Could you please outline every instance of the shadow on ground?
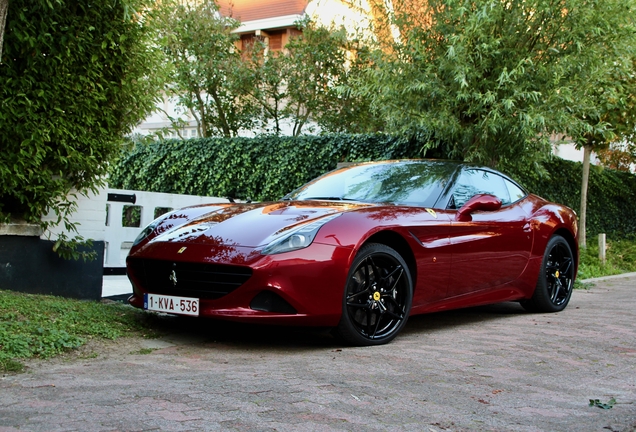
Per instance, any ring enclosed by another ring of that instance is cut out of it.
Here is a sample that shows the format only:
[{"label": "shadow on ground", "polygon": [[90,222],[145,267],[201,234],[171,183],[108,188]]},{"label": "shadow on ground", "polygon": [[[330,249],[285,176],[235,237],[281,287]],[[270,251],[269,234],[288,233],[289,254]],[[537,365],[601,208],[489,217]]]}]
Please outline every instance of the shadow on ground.
[{"label": "shadow on ground", "polygon": [[[333,335],[332,328],[322,328],[249,324],[220,320],[167,315],[153,315],[149,317],[148,325],[159,333],[161,339],[169,339],[178,342],[186,338],[191,343],[194,339],[200,343],[221,343],[239,348],[255,348],[276,347],[290,349],[306,350],[344,347],[343,343]],[[420,315],[410,317],[406,326],[402,331],[402,335],[429,334],[436,331],[457,327],[469,326],[493,320],[500,320],[526,313],[518,303],[503,303],[493,305]]]}]

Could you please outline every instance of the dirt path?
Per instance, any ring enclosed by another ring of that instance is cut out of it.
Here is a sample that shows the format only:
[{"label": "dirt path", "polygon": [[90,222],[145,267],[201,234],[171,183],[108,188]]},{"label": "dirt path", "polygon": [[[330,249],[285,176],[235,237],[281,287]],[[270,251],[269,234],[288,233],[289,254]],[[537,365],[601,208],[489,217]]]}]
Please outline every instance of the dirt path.
[{"label": "dirt path", "polygon": [[[175,430],[306,431],[386,431],[636,431],[636,278],[606,281],[587,291],[576,291],[568,308],[559,314],[526,314],[514,303],[415,317],[410,320],[403,334],[390,345],[371,348],[343,348],[324,333],[167,318],[163,325],[171,330],[160,340],[129,339],[87,348],[78,355],[53,361],[33,363],[26,374],[4,376],[0,382],[0,432],[18,430],[47,431]],[[615,407],[606,410],[588,405],[591,398],[606,402],[615,397]]]}]

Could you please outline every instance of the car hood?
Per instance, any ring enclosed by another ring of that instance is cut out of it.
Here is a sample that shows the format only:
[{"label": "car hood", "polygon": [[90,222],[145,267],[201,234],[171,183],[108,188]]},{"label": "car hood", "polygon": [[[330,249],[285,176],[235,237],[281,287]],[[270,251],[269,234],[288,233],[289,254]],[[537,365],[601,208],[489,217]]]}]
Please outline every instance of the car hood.
[{"label": "car hood", "polygon": [[200,207],[199,211],[209,208],[210,210],[183,224],[163,232],[152,239],[149,243],[166,242],[253,247],[263,246],[286,234],[290,230],[301,225],[317,220],[326,216],[372,206],[374,204],[354,203],[343,203],[327,201],[281,201],[272,203],[258,203],[219,205]]}]

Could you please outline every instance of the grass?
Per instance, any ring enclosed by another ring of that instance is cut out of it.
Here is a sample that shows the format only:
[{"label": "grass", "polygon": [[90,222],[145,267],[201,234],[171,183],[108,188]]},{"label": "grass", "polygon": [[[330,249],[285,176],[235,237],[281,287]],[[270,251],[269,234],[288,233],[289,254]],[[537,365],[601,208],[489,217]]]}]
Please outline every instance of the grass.
[{"label": "grass", "polygon": [[143,349],[138,349],[140,350],[130,352],[130,354],[137,355],[145,355],[150,354],[156,349],[150,348],[141,348]]},{"label": "grass", "polygon": [[[50,296],[25,294],[0,290],[0,372],[18,372],[24,369],[20,360],[33,357],[48,358],[79,347],[92,338],[114,339],[130,334],[155,334],[152,315],[118,303],[109,304],[87,301],[81,301]],[[636,240],[613,240],[609,239],[608,243],[606,264],[601,264],[598,258],[598,244],[592,243],[585,249],[581,250],[581,255],[578,280],[636,271]],[[142,349],[135,354],[149,354],[153,349]]]},{"label": "grass", "polygon": [[598,257],[599,253],[598,245],[594,238],[589,238],[587,248],[581,249],[580,264],[577,278],[580,280],[631,272],[636,272],[636,240],[607,240],[606,259],[605,265],[601,263]]},{"label": "grass", "polygon": [[150,325],[148,315],[143,312],[119,303],[107,304],[89,301],[82,301],[42,295],[33,295],[0,290],[0,372],[12,371],[17,372],[24,368],[19,360],[33,357],[48,358],[79,347],[92,338],[113,339],[129,334],[148,334]]}]

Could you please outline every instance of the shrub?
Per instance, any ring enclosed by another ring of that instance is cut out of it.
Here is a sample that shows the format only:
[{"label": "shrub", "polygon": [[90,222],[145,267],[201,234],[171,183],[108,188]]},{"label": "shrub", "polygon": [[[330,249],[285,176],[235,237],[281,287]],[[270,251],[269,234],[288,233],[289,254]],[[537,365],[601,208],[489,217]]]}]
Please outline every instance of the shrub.
[{"label": "shrub", "polygon": [[[592,166],[590,172],[590,179],[588,189],[587,220],[587,232],[588,236],[604,233],[614,237],[636,237],[636,207],[632,204],[636,202],[636,176],[630,173]],[[564,204],[578,211],[580,204],[580,181],[582,174],[582,163],[560,159],[555,157],[543,162],[543,167],[547,170],[547,175],[541,176],[527,170],[509,173],[529,190],[546,199]]]},{"label": "shrub", "polygon": [[[172,193],[228,197],[258,200],[275,200],[315,177],[335,168],[338,162],[410,158],[422,157],[424,145],[417,140],[379,134],[365,135],[336,134],[320,136],[197,139],[184,141],[172,140],[144,145],[139,143],[130,151],[126,151],[111,169],[110,186],[120,188]],[[615,237],[633,237],[636,232],[636,208],[632,203],[636,202],[636,175],[593,166],[591,171],[588,198],[588,236],[604,232]],[[508,168],[507,173],[517,180],[529,190],[549,200],[565,204],[576,210],[579,206],[582,164],[553,157],[537,167]]]},{"label": "shrub", "polygon": [[126,152],[112,168],[109,182],[111,187],[171,193],[228,197],[258,200],[275,200],[303,184],[308,180],[335,168],[339,161],[362,161],[403,158],[417,156],[421,147],[413,140],[385,135],[374,134],[370,135],[339,135],[282,137],[270,136],[255,138],[207,138],[182,141],[174,140],[153,143],[148,145],[138,144],[130,152]]},{"label": "shrub", "polygon": [[116,0],[105,2],[30,0],[10,0],[9,5],[0,74],[0,215],[0,223],[14,218],[42,224],[45,229],[48,223],[41,222],[41,216],[52,209],[58,217],[58,223],[63,221],[67,230],[73,226],[68,217],[76,207],[66,197],[73,189],[84,192],[99,184],[108,167],[109,156],[116,155],[122,138],[137,122],[153,109],[159,74],[157,53],[149,45],[152,35],[148,26],[149,2],[145,0]]}]

